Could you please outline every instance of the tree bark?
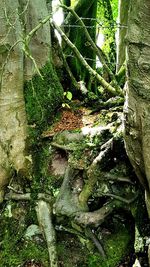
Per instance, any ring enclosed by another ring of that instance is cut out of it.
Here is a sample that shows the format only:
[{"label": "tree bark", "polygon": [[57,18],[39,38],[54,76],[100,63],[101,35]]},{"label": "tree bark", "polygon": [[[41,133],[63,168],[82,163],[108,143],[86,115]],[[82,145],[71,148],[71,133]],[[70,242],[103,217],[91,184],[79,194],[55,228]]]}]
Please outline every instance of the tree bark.
[{"label": "tree bark", "polygon": [[126,94],[126,99],[124,111],[125,119],[125,139],[126,149],[131,162],[139,179],[143,185],[146,191],[146,200],[148,212],[150,217],[150,152],[149,154],[150,148],[150,110],[149,106],[150,96],[150,45],[149,47],[150,39],[150,25],[149,21],[150,9],[150,3],[148,0],[144,0],[144,2],[132,0],[130,4],[129,19],[128,23],[127,44],[127,68],[128,82]]},{"label": "tree bark", "polygon": [[[32,117],[35,124],[39,125],[41,123],[46,122],[50,112],[60,104],[60,100],[63,94],[63,91],[52,65],[51,52],[50,26],[49,22],[50,16],[48,12],[45,0],[32,0],[34,1],[20,0],[10,1],[0,0],[1,7],[0,14],[1,21],[0,38],[0,75],[1,79],[0,94],[0,111],[2,115],[0,117],[0,202],[3,200],[4,188],[8,183],[13,173],[31,179],[32,175],[32,157],[27,150],[28,124],[32,123],[30,119]],[[28,80],[28,85],[25,93],[24,86],[26,80]],[[38,106],[40,110],[39,123],[35,114],[39,113]],[[38,76],[41,71],[42,77]],[[42,98],[43,102],[39,103]],[[32,108],[33,113],[30,112]]]},{"label": "tree bark", "polygon": [[3,194],[3,186],[7,183],[9,178],[11,174],[12,169],[14,169],[18,172],[25,168],[25,151],[26,129],[27,122],[26,119],[25,106],[23,92],[23,57],[22,44],[20,41],[18,44],[14,45],[20,38],[21,34],[21,27],[18,12],[14,12],[18,9],[19,5],[18,1],[7,1],[1,1],[1,7],[0,11],[1,23],[0,47],[8,47],[5,52],[0,53],[1,82],[0,99],[0,114],[1,112],[0,121],[0,175],[0,201],[2,200]]},{"label": "tree bark", "polygon": [[[35,61],[39,69],[49,60],[51,55],[51,51],[50,46],[51,48],[50,29],[49,20],[44,24],[29,38],[28,51],[31,54]],[[46,2],[45,0],[31,0],[33,1],[29,1],[28,7],[26,12],[23,14],[22,19],[24,22],[22,29],[25,32],[26,36],[45,18],[49,15],[47,7]],[[26,56],[25,58],[24,67],[24,76],[25,80],[30,80],[32,77],[36,72],[36,70],[33,62],[30,58]],[[28,0],[20,0],[20,5],[23,13],[23,11],[28,2]]]}]

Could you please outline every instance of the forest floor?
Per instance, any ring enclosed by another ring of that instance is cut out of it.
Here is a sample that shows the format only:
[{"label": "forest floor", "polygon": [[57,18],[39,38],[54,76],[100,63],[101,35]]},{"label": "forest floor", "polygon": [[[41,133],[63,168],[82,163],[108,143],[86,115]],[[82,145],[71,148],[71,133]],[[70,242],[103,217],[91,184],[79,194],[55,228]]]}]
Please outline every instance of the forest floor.
[{"label": "forest floor", "polygon": [[[137,218],[133,218],[126,208],[129,204],[123,204],[125,209],[113,212],[100,226],[92,228],[92,232],[96,235],[109,255],[109,264],[101,263],[102,257],[93,243],[85,236],[83,230],[78,236],[78,229],[70,227],[75,226],[69,222],[70,218],[56,218],[54,213],[54,222],[57,238],[58,261],[59,267],[148,267],[146,252],[147,248],[144,243],[150,231],[148,229],[148,221],[146,217],[144,202],[141,198],[138,198],[136,203],[129,205],[136,217],[136,210],[141,208],[140,215],[137,222],[144,228],[143,233],[137,239],[139,243],[142,239],[142,244],[136,252],[134,248],[135,236],[135,227]],[[63,108],[59,110],[59,113],[54,123],[47,130],[42,133],[40,144],[48,143],[48,152],[44,156],[48,157],[47,165],[44,170],[48,169],[49,174],[52,179],[52,184],[47,184],[46,190],[54,188],[54,195],[59,192],[68,163],[69,157],[72,159],[72,152],[64,150],[70,148],[70,143],[60,145],[55,142],[55,146],[50,149],[54,144],[55,137],[58,135],[63,136],[63,133],[69,133],[70,140],[73,135],[80,132],[87,133],[91,132],[99,146],[99,137],[94,136],[95,129],[99,129],[99,127],[104,127],[117,121],[120,123],[120,117],[123,111],[117,110],[108,111],[104,110],[93,113],[92,109],[83,106],[76,100],[72,108]],[[29,227],[38,224],[35,212],[34,201],[30,205],[24,201],[17,202],[9,201],[4,205],[1,215],[0,227],[5,229],[0,235],[2,239],[7,238],[0,243],[2,253],[0,257],[0,267],[49,267],[46,243],[42,235],[38,233],[31,237],[31,240],[26,240],[25,235]],[[128,174],[128,162],[123,154],[122,145],[120,151],[118,146],[117,156],[113,155],[113,165],[110,160],[106,165],[108,169],[107,173],[116,176],[124,175]],[[131,181],[125,178],[125,183],[119,183],[113,182],[109,185],[112,186],[116,193],[125,194],[124,198],[131,193],[129,186],[131,186],[131,191],[134,191],[134,187],[138,188],[137,182],[133,183],[132,178],[136,178],[132,172]],[[91,157],[91,151],[93,147],[90,142],[90,147],[81,153],[81,157],[76,162],[70,161],[75,164],[75,168],[79,168],[81,177],[83,174],[87,157]],[[95,196],[90,199],[88,204],[91,212],[98,208],[100,204],[102,207],[109,197],[99,197]],[[46,181],[40,180],[40,190],[45,188]],[[13,231],[9,235],[7,225],[12,225]],[[101,182],[100,187],[106,188],[105,180]],[[7,262],[11,250],[12,254],[10,258],[10,262]],[[108,140],[108,131],[104,139]],[[94,146],[96,154],[98,148]],[[129,172],[131,172],[131,166],[129,166]],[[115,256],[117,264],[114,263]],[[12,245],[10,240],[13,240]],[[51,154],[49,159],[49,152]],[[77,187],[82,185],[76,185]]]},{"label": "forest floor", "polygon": [[[72,109],[66,108],[67,109],[62,109],[60,113],[61,114],[59,120],[54,124],[52,129],[47,131],[43,132],[42,136],[47,138],[52,137],[56,134],[67,130],[68,131],[80,130],[85,131],[101,123],[101,127],[102,126],[106,123],[104,122],[103,124],[103,119],[105,115],[107,118],[107,122],[112,122],[118,112],[112,112],[104,111],[104,115],[102,110],[102,115],[98,112],[94,113],[93,114],[92,109],[81,106],[80,107],[80,102],[77,101],[75,104],[76,108]],[[147,259],[147,253],[142,251],[137,253],[133,252],[128,255],[127,254],[125,258],[123,258],[120,264],[114,267],[132,267],[130,266],[139,267],[146,267],[148,266]],[[57,175],[63,175],[65,171],[65,169],[67,165],[67,160],[62,154],[62,153],[57,152],[60,150],[58,150],[54,157],[52,161],[52,165],[51,166],[54,174]],[[71,243],[72,244],[66,246],[70,249],[72,245],[72,249],[78,250],[77,248],[73,248],[76,243],[73,237]],[[77,251],[78,254],[77,259],[78,257],[83,258],[80,254],[81,250],[79,249],[80,251]],[[106,225],[105,231],[109,233],[110,233],[110,229],[108,230]],[[62,265],[60,265],[65,267],[62,260]],[[75,266],[81,266],[74,263]],[[69,237],[68,239],[67,243],[69,241]],[[95,265],[90,265],[90,266],[94,266]],[[79,243],[77,246],[79,247]]]}]

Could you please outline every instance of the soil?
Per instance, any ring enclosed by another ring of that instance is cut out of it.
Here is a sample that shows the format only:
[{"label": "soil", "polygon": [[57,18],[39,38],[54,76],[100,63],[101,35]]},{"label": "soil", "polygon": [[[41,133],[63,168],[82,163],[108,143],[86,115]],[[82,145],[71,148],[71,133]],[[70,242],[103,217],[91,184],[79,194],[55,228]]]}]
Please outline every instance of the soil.
[{"label": "soil", "polygon": [[74,110],[68,109],[62,109],[60,112],[60,120],[54,124],[52,129],[47,131],[43,132],[42,137],[51,137],[58,132],[66,130],[70,131],[73,130],[78,130],[83,128],[84,127],[91,127],[98,119],[99,114],[91,114],[91,110],[83,107],[81,107],[79,108]]}]

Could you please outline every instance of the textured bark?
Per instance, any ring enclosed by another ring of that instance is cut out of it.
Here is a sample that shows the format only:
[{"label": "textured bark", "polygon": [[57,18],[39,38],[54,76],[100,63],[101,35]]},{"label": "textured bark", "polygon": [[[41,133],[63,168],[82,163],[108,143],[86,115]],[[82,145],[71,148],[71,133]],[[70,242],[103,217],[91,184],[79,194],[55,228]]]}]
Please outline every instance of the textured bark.
[{"label": "textured bark", "polygon": [[150,107],[149,105],[150,97],[150,30],[149,15],[150,17],[150,3],[148,0],[144,0],[144,2],[132,0],[131,2],[129,15],[128,30],[127,38],[128,42],[127,47],[127,57],[128,79],[128,84],[126,94],[126,100],[124,112],[125,116],[125,140],[126,148],[128,155],[138,177],[145,188],[146,192],[146,200],[148,212],[150,217],[150,149]]},{"label": "textured bark", "polygon": [[[29,43],[29,53],[31,54],[35,61],[39,69],[47,62],[50,57],[50,46],[51,42],[50,37],[50,28],[49,21],[43,25],[36,32],[32,37]],[[22,19],[24,22],[23,29],[24,30],[27,36],[33,28],[34,29],[40,22],[41,21],[49,15],[45,0],[31,0],[33,1],[29,1],[28,7],[26,12],[23,15]],[[24,71],[24,75],[26,80],[30,80],[32,77],[36,72],[36,70],[33,61],[28,57],[25,58],[24,66],[25,70]],[[22,12],[27,4],[28,0],[20,0],[20,5],[22,10]]]},{"label": "textured bark", "polygon": [[[39,90],[39,83],[42,93],[42,97],[45,101],[44,97],[50,99],[47,97],[51,95],[51,99],[59,104],[61,101],[56,99],[57,92],[55,92],[59,86],[58,79],[52,68],[51,51],[50,29],[49,20],[50,16],[48,12],[45,0],[20,0],[10,1],[0,0],[1,9],[0,10],[1,26],[0,31],[0,74],[1,78],[0,97],[0,181],[0,202],[3,200],[4,188],[8,183],[12,173],[16,173],[27,178],[31,178],[31,168],[32,162],[31,155],[28,155],[26,150],[27,144],[27,125],[26,110],[29,111],[29,108],[25,107],[24,92],[24,82],[31,79],[34,75],[34,82],[38,78],[38,82],[37,89],[31,80],[32,90],[28,90],[27,95],[31,92],[35,97],[43,113],[43,107],[38,98],[36,90]],[[47,83],[35,74],[41,69],[49,64],[49,69],[44,70],[49,79],[47,77]],[[36,110],[37,106],[30,101],[30,111],[31,107]],[[50,105],[54,106],[54,103],[49,103]],[[43,22],[44,18],[48,19]],[[46,115],[44,120],[47,120]],[[52,81],[50,85],[50,78]]]},{"label": "textured bark", "polygon": [[127,31],[128,16],[128,12],[130,3],[130,0],[125,0],[127,1],[121,0],[119,0],[119,27],[118,32],[117,55],[117,61],[116,72],[118,73],[121,67],[125,60],[126,41],[125,40],[126,35]]},{"label": "textured bark", "polygon": [[[18,8],[18,1],[6,1],[0,1],[0,5],[1,7],[0,11],[1,23],[0,46],[6,46],[10,48],[3,53],[0,53],[0,63],[1,73],[2,79],[1,79],[0,104],[0,171],[0,202],[3,195],[3,187],[8,181],[9,177],[11,174],[11,169],[15,169],[17,172],[25,167],[25,159],[24,155],[26,134],[26,120],[25,107],[23,95],[23,57],[22,44],[18,43],[12,50],[11,48],[20,38],[21,32],[21,28],[19,18],[17,12],[15,12]],[[4,14],[6,14],[8,20],[7,22],[6,18]]]}]

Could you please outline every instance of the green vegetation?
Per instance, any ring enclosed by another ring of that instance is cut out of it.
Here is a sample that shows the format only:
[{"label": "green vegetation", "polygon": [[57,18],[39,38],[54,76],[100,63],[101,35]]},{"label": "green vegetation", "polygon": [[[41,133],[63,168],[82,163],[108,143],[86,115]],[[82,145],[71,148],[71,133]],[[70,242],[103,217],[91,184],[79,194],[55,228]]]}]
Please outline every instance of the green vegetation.
[{"label": "green vegetation", "polygon": [[31,81],[26,82],[24,88],[25,101],[27,114],[28,124],[28,146],[29,150],[32,155],[33,165],[33,178],[32,189],[37,192],[38,190],[43,191],[47,188],[48,180],[48,171],[50,158],[49,151],[49,144],[43,141],[41,146],[41,135],[43,130],[47,128],[49,124],[53,122],[54,113],[61,105],[63,98],[63,89],[59,81],[56,72],[49,61],[40,71],[43,78],[36,74]]},{"label": "green vegetation", "polygon": [[50,62],[48,62],[40,71],[43,78],[36,74],[32,79],[32,80],[25,83],[24,89],[26,108],[27,114],[28,124],[33,127],[32,130],[35,126],[35,129],[42,130],[44,126],[46,126],[51,122],[52,118],[52,116],[57,108],[61,106],[62,101],[63,97],[63,90],[61,85],[58,80],[57,75],[55,71]]},{"label": "green vegetation", "polygon": [[[39,242],[36,240],[28,240],[24,239],[24,236],[26,228],[33,223],[37,223],[35,216],[35,211],[30,207],[24,203],[9,202],[5,208],[0,220],[0,229],[1,227],[0,238],[1,242],[0,245],[0,266],[10,267],[16,267],[21,264],[28,260],[35,259],[36,261],[43,262],[44,266],[48,266],[48,256],[46,244],[42,238],[43,236],[39,237]],[[8,210],[8,204],[9,206],[9,213]]]},{"label": "green vegetation", "polygon": [[129,231],[125,226],[121,226],[121,224],[117,222],[118,230],[116,226],[116,228],[112,234],[111,232],[111,235],[103,239],[105,240],[101,241],[104,243],[104,249],[106,253],[106,259],[103,260],[102,257],[98,256],[100,255],[96,253],[94,255],[90,255],[88,259],[88,267],[100,267],[98,266],[105,267],[116,267],[130,252],[132,248],[133,250],[133,245],[131,237],[131,233]]}]

